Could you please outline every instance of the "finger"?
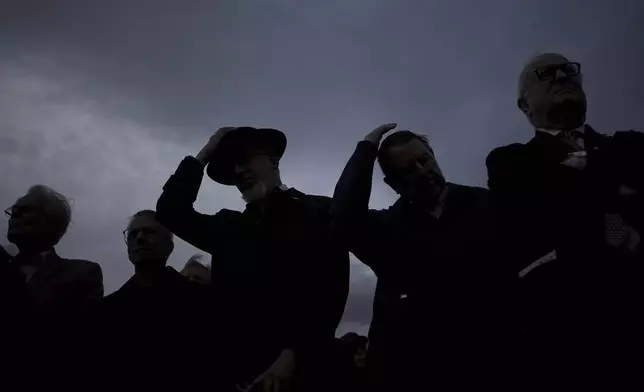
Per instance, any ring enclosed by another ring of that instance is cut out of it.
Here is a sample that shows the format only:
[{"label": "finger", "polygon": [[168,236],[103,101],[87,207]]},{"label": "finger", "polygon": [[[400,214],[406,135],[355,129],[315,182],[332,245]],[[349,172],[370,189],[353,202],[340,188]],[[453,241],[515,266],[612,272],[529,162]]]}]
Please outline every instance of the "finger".
[{"label": "finger", "polygon": [[383,135],[388,132],[395,128],[397,125],[397,123],[388,123],[382,125],[375,129],[379,132],[379,133]]},{"label": "finger", "polygon": [[281,382],[279,378],[276,378],[273,385],[273,391],[276,392],[280,392],[281,390]]}]

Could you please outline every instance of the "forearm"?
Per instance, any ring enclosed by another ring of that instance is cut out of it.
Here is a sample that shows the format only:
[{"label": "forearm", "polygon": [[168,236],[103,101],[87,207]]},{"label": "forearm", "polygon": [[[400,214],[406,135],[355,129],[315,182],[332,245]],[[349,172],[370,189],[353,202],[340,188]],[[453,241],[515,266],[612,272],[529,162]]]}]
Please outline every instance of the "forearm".
[{"label": "forearm", "polygon": [[175,220],[179,219],[189,211],[194,211],[193,206],[198,194],[203,176],[203,165],[195,158],[190,156],[183,159],[176,171],[170,178],[163,187],[163,191],[157,203],[157,218],[163,223],[172,225]]},{"label": "forearm", "polygon": [[367,214],[371,192],[373,171],[378,149],[373,143],[366,141],[362,141],[358,143],[355,151],[349,160],[336,186],[331,206],[331,217],[334,224],[343,228],[354,223],[361,216]]},{"label": "forearm", "polygon": [[195,246],[204,250],[204,238],[208,235],[216,235],[216,233],[207,233],[214,228],[210,226],[214,223],[207,215],[199,214],[193,207],[199,191],[203,177],[204,167],[197,158],[188,156],[182,161],[176,171],[165,184],[162,193],[157,202],[156,211],[158,221],[166,227],[176,235]]}]

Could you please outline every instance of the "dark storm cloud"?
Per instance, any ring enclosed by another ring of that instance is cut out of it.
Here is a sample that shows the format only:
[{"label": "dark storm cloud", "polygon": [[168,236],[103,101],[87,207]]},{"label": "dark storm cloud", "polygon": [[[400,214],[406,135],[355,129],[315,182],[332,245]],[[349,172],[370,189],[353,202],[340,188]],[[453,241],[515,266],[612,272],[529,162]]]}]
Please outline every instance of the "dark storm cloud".
[{"label": "dark storm cloud", "polygon": [[[496,145],[529,138],[529,127],[515,107],[516,77],[526,58],[539,51],[560,51],[583,64],[590,105],[589,121],[601,131],[641,125],[640,109],[644,103],[642,6],[640,0],[602,1],[474,1],[351,0],[335,1],[140,1],[3,1],[0,6],[0,147],[3,179],[0,200],[7,204],[34,182],[46,182],[75,198],[74,225],[61,246],[65,252],[101,261],[109,289],[117,288],[131,272],[119,233],[132,211],[153,206],[161,186],[183,155],[195,153],[216,127],[232,124],[268,125],[282,128],[289,135],[289,148],[282,164],[285,182],[312,193],[329,194],[356,142],[379,123],[397,121],[403,127],[428,134],[447,176],[454,182],[483,185],[485,181],[484,157]],[[346,320],[360,326],[369,320],[373,281],[362,267],[354,267],[352,302],[348,303]],[[207,183],[197,205],[203,211],[244,207],[235,191]],[[384,208],[396,196],[382,184],[377,170],[372,205]],[[183,243],[174,254],[173,265],[179,265],[196,251]]]}]

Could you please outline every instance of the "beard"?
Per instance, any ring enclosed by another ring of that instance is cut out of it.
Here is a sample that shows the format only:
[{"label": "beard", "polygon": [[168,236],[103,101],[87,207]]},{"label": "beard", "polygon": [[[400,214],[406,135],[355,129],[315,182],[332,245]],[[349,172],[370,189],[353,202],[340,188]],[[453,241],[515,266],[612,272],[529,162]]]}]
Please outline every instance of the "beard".
[{"label": "beard", "polygon": [[242,198],[246,203],[250,203],[261,199],[265,197],[268,193],[268,189],[267,185],[263,182],[259,181],[251,187],[247,189],[242,192]]},{"label": "beard", "polygon": [[413,187],[410,191],[407,198],[412,201],[425,205],[432,205],[438,202],[446,185],[446,180],[440,175],[434,175],[430,176],[423,176],[418,178],[415,182]]}]

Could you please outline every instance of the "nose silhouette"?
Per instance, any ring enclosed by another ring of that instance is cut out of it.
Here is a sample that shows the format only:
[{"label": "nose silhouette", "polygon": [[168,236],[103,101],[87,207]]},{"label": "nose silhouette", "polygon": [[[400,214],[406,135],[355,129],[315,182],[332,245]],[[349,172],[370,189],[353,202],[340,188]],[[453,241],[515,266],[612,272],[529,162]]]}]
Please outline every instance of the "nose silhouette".
[{"label": "nose silhouette", "polygon": [[135,242],[138,245],[143,245],[148,243],[148,240],[146,236],[144,235],[142,230],[140,230],[136,233]]},{"label": "nose silhouette", "polygon": [[555,80],[558,80],[565,79],[569,76],[563,71],[564,70],[558,69],[555,74]]},{"label": "nose silhouette", "polygon": [[245,168],[244,166],[237,163],[234,166],[234,173],[237,175],[241,174],[245,172]]}]

